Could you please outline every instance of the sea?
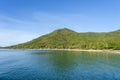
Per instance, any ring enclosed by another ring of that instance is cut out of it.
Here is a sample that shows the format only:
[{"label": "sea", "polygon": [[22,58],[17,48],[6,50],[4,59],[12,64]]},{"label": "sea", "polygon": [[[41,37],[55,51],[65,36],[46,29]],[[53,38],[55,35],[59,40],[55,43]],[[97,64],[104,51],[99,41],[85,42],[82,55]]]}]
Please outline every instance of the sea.
[{"label": "sea", "polygon": [[101,52],[94,52],[76,51],[58,50],[17,50],[1,49],[0,52],[0,80],[120,80],[120,54],[111,53]]}]

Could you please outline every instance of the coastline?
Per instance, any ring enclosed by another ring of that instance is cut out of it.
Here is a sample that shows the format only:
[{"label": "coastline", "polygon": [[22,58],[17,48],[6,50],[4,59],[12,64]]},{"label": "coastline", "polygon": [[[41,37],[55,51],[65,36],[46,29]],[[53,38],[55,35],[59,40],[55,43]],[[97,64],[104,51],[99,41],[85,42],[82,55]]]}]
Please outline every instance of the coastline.
[{"label": "coastline", "polygon": [[106,50],[100,50],[88,49],[89,50],[81,49],[9,49],[5,48],[7,49],[0,49],[1,50],[54,50],[61,51],[59,50],[70,51],[81,51],[94,52],[101,52],[114,53],[120,54],[120,50],[110,50],[104,49]]},{"label": "coastline", "polygon": [[104,52],[111,53],[115,53],[120,54],[120,50],[92,50],[94,49],[84,50],[78,49],[75,49],[71,50],[68,51],[81,51],[94,52]]}]

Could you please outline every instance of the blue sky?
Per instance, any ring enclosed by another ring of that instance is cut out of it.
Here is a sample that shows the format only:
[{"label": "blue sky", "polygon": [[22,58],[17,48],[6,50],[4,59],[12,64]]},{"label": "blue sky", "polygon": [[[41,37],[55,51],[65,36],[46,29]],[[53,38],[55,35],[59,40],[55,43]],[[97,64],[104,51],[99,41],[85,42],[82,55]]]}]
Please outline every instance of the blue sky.
[{"label": "blue sky", "polygon": [[120,0],[0,0],[0,46],[5,46],[12,45],[25,42],[33,39],[40,36],[51,32],[56,29],[63,28],[65,27],[76,31],[79,32],[106,32],[113,31],[119,29],[120,29]]}]

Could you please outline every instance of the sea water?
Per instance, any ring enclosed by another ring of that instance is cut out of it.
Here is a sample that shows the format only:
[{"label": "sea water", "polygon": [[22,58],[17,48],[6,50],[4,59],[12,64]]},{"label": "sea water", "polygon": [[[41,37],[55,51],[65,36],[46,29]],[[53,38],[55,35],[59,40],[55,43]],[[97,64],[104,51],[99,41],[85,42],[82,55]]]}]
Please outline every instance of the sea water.
[{"label": "sea water", "polygon": [[68,51],[50,50],[0,50],[0,80],[120,80],[120,54],[109,53],[95,52],[88,52],[72,51]]}]

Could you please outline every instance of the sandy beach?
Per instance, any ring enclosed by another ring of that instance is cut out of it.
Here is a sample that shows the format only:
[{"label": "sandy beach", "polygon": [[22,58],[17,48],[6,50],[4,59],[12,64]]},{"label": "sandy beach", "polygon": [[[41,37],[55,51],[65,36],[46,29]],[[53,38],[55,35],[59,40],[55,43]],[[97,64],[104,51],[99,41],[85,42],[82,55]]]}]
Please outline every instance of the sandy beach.
[{"label": "sandy beach", "polygon": [[81,49],[0,49],[1,50],[59,50],[72,51],[81,51],[94,52],[101,52],[114,53],[120,54],[120,50],[97,50],[91,49],[87,50]]}]

